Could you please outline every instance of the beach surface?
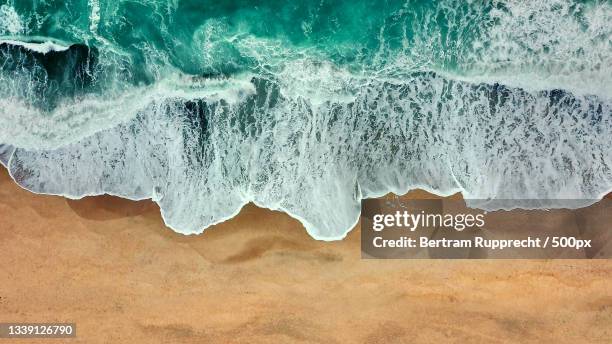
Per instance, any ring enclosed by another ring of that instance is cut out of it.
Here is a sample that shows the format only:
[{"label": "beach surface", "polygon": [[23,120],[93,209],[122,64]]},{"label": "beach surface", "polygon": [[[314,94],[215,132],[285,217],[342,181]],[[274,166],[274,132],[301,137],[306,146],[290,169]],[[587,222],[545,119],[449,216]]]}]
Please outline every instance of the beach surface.
[{"label": "beach surface", "polygon": [[[65,342],[74,343],[507,343],[609,343],[612,336],[612,260],[361,260],[359,228],[355,228],[344,241],[324,242],[313,240],[297,221],[282,213],[247,205],[237,217],[209,229],[200,236],[182,236],[165,227],[156,204],[149,201],[134,202],[108,196],[90,197],[78,200],[32,194],[18,187],[2,168],[0,181],[0,322],[76,322],[78,337]],[[407,197],[436,197],[417,190]],[[27,339],[27,343],[46,343],[59,341]],[[12,342],[1,338],[0,343]]]}]

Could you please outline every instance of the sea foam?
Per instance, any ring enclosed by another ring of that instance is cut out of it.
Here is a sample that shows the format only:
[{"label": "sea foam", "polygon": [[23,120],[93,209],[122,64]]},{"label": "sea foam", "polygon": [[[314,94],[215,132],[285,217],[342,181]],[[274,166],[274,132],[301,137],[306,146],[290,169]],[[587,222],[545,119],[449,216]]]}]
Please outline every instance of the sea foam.
[{"label": "sea foam", "polygon": [[[165,223],[179,233],[192,234],[232,217],[248,202],[285,212],[302,222],[311,236],[329,241],[344,237],[359,219],[360,200],[420,188],[443,195],[462,192],[469,204],[483,209],[542,208],[566,206],[564,199],[576,199],[575,207],[586,206],[609,191],[612,184],[612,128],[610,22],[612,7],[607,1],[578,2],[558,0],[473,3],[441,2],[334,2],[325,7],[315,0],[290,5],[264,1],[258,8],[240,8],[224,2],[184,2],[170,6],[164,1],[117,3],[96,0],[84,7],[67,1],[70,11],[53,13],[45,4],[16,14],[22,24],[20,31],[32,37],[48,37],[42,42],[79,42],[51,47],[25,39],[1,38],[0,113],[0,161],[19,185],[34,192],[76,198],[107,193],[130,199],[151,199],[159,204]],[[64,26],[38,25],[40,18],[53,18]]]}]

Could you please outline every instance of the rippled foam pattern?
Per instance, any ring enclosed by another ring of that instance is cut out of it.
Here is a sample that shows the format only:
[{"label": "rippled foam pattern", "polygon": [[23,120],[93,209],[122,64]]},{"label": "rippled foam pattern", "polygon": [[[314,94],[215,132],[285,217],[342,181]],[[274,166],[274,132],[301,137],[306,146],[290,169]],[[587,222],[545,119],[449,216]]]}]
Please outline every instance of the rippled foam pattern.
[{"label": "rippled foam pattern", "polygon": [[474,205],[485,209],[550,207],[561,206],[558,199],[582,199],[584,206],[603,196],[612,187],[612,3],[608,1],[531,0],[493,1],[317,1],[231,0],[37,1],[13,0],[0,5],[0,159],[20,186],[32,191],[75,198],[106,193],[132,199],[152,199],[159,204],[166,224],[180,233],[199,233],[209,226],[232,217],[248,202],[285,212],[301,221],[315,239],[338,240],[357,222],[361,199],[422,188],[443,195],[461,191]]}]

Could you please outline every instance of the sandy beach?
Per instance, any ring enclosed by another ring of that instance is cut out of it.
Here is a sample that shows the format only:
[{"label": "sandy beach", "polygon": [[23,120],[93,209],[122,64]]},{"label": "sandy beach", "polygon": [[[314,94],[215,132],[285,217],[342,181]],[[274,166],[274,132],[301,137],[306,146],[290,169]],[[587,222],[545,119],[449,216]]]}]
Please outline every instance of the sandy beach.
[{"label": "sandy beach", "polygon": [[[182,236],[165,227],[155,204],[147,201],[134,202],[106,196],[74,200],[32,194],[16,186],[2,168],[0,179],[0,322],[73,322],[77,324],[77,338],[65,341],[71,343],[489,343],[609,343],[612,331],[612,261],[600,260],[489,260],[469,261],[431,260],[361,260],[360,255],[360,235],[357,227],[343,241],[321,242],[313,240],[297,221],[284,214],[248,206],[235,218],[211,228],[200,236]],[[28,343],[59,342],[55,340],[27,340]]]}]

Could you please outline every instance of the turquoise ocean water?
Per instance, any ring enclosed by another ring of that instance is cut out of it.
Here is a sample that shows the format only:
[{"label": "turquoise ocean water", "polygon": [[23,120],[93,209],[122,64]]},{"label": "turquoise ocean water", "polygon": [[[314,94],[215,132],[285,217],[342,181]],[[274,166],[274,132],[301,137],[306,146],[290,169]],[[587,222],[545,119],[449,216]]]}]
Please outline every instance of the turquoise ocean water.
[{"label": "turquoise ocean water", "polygon": [[159,204],[166,224],[181,233],[198,233],[213,224],[232,217],[248,202],[284,211],[301,221],[315,239],[341,239],[359,218],[359,200],[392,192],[401,194],[418,187],[443,195],[461,191],[473,206],[489,209],[520,207],[533,208],[562,206],[558,199],[582,199],[585,206],[612,189],[612,1],[543,0],[539,1],[329,1],[210,1],[0,0],[0,159],[18,184],[30,191],[76,198],[106,193],[132,199],[152,199]]}]

